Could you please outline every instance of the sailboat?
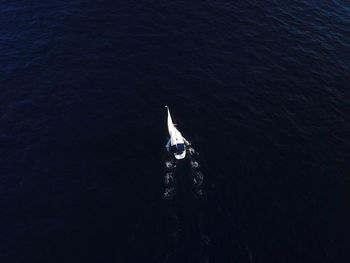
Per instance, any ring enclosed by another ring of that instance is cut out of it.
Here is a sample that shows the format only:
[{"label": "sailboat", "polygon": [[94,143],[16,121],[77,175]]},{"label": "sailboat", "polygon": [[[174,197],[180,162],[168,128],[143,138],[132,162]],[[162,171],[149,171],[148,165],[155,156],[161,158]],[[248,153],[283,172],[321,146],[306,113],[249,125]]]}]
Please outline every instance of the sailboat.
[{"label": "sailboat", "polygon": [[168,130],[170,137],[170,138],[166,146],[168,152],[173,154],[176,159],[181,160],[179,159],[184,159],[186,155],[186,148],[189,144],[189,142],[183,137],[181,133],[175,126],[172,120],[172,119],[168,105],[164,107],[167,109],[167,122]]}]

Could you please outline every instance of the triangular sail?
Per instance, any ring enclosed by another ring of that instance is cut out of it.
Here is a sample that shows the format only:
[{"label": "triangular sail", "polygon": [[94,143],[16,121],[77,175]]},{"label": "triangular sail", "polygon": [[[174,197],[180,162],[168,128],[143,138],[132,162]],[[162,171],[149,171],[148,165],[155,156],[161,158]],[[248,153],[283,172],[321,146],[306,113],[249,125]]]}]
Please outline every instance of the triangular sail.
[{"label": "triangular sail", "polygon": [[170,136],[171,145],[175,145],[180,143],[184,143],[181,133],[176,129],[173,123],[169,109],[169,107],[168,106],[164,106],[167,108],[168,114],[168,119],[167,121],[169,134]]}]

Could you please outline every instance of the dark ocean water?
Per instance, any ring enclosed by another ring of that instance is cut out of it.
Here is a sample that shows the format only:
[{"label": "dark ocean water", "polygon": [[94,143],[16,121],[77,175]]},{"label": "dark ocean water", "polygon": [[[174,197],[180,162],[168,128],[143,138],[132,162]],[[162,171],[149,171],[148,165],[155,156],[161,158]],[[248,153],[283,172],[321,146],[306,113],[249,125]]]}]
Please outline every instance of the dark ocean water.
[{"label": "dark ocean water", "polygon": [[[0,4],[0,262],[313,262],[345,262],[349,261],[350,183],[350,2],[341,0],[191,1],[44,1],[2,0]],[[200,153],[199,160],[204,177],[205,198],[199,199],[194,195],[186,172],[180,173],[176,198],[171,201],[163,199],[165,173],[162,158],[166,141],[165,104],[169,105],[174,118],[184,135]]]}]

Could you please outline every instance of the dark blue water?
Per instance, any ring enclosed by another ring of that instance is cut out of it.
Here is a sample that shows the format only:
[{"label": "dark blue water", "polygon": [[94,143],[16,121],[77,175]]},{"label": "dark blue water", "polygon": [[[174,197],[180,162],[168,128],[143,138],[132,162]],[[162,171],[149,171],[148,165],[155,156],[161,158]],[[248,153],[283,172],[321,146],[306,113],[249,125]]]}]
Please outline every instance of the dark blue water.
[{"label": "dark blue water", "polygon": [[[350,3],[342,0],[190,1],[14,1],[3,0],[0,4],[0,262],[287,262],[345,262],[349,259],[350,145]],[[200,153],[199,160],[204,177],[205,198],[196,198],[186,173],[180,173],[176,199],[164,200],[164,172],[162,158],[166,141],[165,104],[169,105],[175,120],[184,135]]]}]

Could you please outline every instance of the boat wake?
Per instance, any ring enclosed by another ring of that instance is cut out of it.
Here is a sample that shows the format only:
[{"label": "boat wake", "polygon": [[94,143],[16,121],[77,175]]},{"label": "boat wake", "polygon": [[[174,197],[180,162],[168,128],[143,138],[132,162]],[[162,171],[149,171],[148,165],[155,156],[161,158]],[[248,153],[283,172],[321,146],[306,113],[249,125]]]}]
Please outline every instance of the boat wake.
[{"label": "boat wake", "polygon": [[164,178],[164,191],[163,198],[166,200],[174,200],[178,187],[181,187],[178,182],[180,178],[187,174],[190,180],[191,184],[192,190],[196,199],[200,199],[204,197],[204,192],[203,188],[204,176],[200,170],[200,166],[196,158],[199,154],[194,148],[190,147],[186,150],[186,160],[181,162],[187,163],[187,167],[179,167],[182,163],[181,164],[175,160],[168,156],[164,162],[165,171],[166,170]]},{"label": "boat wake", "polygon": [[211,240],[205,229],[205,217],[201,207],[206,198],[206,194],[204,188],[204,175],[200,169],[200,165],[197,156],[200,154],[190,146],[186,148],[186,158],[178,161],[168,154],[164,161],[165,174],[164,179],[164,191],[163,196],[166,206],[166,229],[169,245],[167,252],[164,256],[164,262],[208,262],[207,252],[210,241]]}]

